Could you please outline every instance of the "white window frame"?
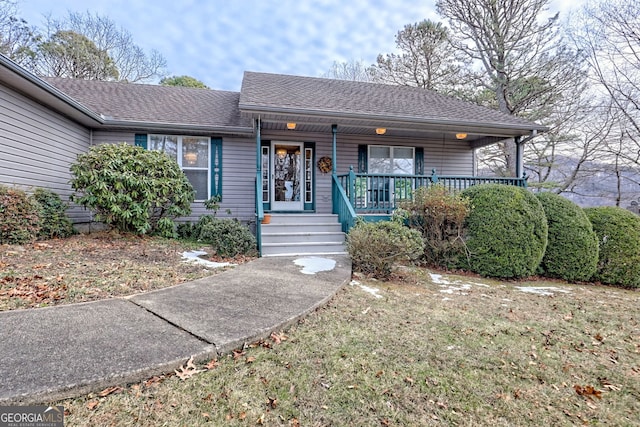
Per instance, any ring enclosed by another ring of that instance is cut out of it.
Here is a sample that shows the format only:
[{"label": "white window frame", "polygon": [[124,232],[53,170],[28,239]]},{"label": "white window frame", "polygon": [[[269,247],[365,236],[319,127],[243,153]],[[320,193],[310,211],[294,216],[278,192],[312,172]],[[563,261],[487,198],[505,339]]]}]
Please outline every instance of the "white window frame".
[{"label": "white window frame", "polygon": [[[177,138],[176,157],[176,161],[181,169],[183,171],[188,170],[207,171],[207,190],[205,199],[195,199],[194,202],[202,202],[210,198],[211,192],[211,147],[210,138],[205,136],[189,135],[150,134],[147,135],[147,147],[151,147],[151,137],[170,137]],[[207,142],[207,167],[201,167],[183,166],[183,138],[191,138],[200,139]]]},{"label": "white window frame", "polygon": [[[368,145],[367,162],[367,171],[371,174],[371,158],[372,160],[371,149],[374,148],[389,148],[390,158],[392,169],[394,164],[395,157],[394,156],[394,149],[410,149],[412,152],[413,167],[413,171],[408,175],[415,175],[416,170],[415,147],[409,146],[400,146],[378,145]],[[393,170],[388,174],[396,174]]]}]

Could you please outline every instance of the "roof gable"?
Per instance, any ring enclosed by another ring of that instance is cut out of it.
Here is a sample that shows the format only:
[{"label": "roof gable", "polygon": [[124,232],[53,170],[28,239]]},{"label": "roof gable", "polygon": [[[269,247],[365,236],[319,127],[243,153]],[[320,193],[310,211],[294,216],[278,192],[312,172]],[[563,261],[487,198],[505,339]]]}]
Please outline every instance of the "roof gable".
[{"label": "roof gable", "polygon": [[476,125],[503,127],[527,130],[545,130],[546,128],[535,123],[488,108],[446,96],[424,89],[413,87],[320,78],[250,72],[245,72],[240,97],[240,110],[247,115],[263,111],[272,113],[328,116],[390,120],[429,124]]}]

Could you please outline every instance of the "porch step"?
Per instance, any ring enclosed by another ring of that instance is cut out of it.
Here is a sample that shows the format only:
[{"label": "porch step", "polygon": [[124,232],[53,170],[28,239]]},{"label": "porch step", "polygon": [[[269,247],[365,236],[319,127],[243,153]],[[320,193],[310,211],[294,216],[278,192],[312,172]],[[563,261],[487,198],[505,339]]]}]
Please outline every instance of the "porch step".
[{"label": "porch step", "polygon": [[338,221],[337,215],[327,214],[271,214],[270,224],[262,224],[262,256],[282,256],[345,254],[345,236]]}]

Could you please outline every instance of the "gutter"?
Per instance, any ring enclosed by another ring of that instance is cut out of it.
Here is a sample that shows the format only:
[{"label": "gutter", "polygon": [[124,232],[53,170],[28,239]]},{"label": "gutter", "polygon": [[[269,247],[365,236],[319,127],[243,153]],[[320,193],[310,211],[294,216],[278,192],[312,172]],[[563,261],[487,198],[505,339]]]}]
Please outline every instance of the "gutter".
[{"label": "gutter", "polygon": [[104,120],[102,116],[94,112],[64,93],[33,74],[25,70],[13,61],[0,53],[0,64],[4,66],[12,72],[30,83],[54,96],[76,110],[80,112],[98,123],[103,124]]},{"label": "gutter", "polygon": [[150,130],[188,130],[194,132],[232,134],[242,134],[253,135],[254,128],[246,126],[212,126],[193,124],[162,122],[153,122],[121,120],[115,120],[102,116],[102,125],[106,127],[143,129]]}]

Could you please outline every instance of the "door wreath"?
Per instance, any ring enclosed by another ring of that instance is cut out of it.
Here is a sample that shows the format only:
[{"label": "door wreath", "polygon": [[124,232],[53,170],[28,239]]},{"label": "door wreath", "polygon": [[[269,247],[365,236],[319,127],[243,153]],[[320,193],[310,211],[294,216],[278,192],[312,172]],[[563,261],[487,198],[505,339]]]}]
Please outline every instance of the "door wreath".
[{"label": "door wreath", "polygon": [[329,156],[324,156],[319,159],[317,163],[318,169],[323,173],[327,173],[332,171],[332,160]]}]

